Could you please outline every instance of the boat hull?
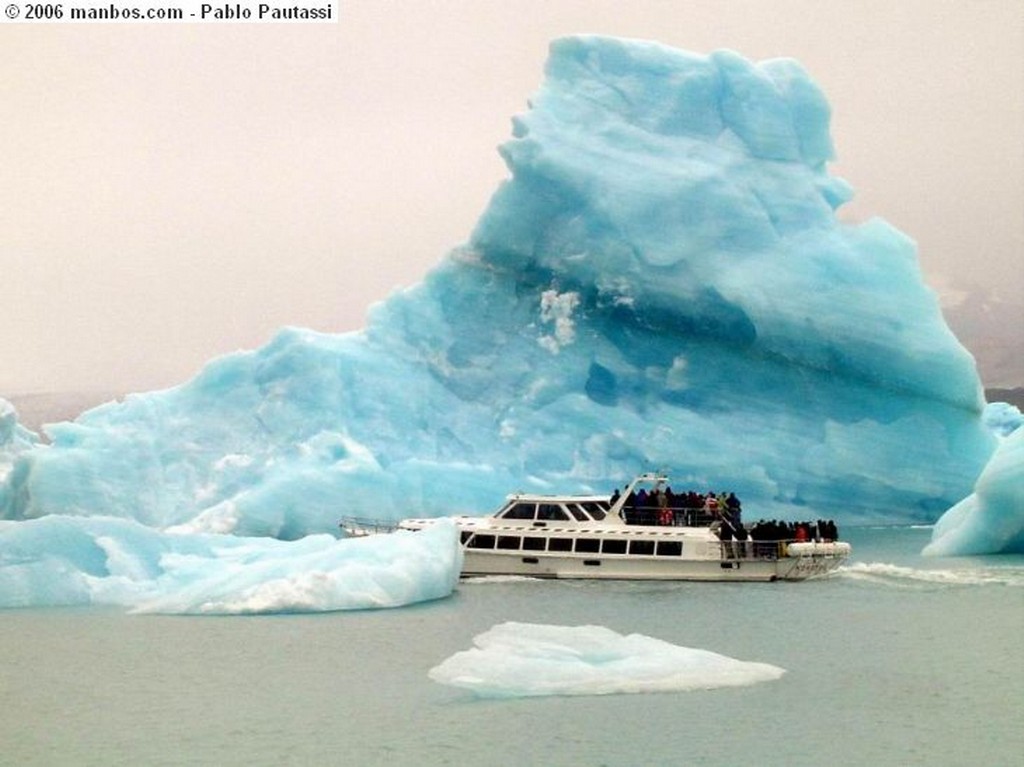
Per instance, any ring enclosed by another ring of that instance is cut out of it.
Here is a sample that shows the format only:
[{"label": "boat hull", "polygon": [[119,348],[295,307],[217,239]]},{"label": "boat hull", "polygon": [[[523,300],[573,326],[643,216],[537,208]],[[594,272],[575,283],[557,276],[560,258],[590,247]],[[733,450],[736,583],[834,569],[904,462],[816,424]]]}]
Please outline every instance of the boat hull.
[{"label": "boat hull", "polygon": [[674,559],[584,555],[490,551],[481,552],[466,548],[464,552],[463,577],[510,576],[568,579],[696,581],[737,581],[746,582],[797,581],[825,575],[840,566],[846,557],[836,555],[784,556],[774,559],[733,558],[729,559]]}]

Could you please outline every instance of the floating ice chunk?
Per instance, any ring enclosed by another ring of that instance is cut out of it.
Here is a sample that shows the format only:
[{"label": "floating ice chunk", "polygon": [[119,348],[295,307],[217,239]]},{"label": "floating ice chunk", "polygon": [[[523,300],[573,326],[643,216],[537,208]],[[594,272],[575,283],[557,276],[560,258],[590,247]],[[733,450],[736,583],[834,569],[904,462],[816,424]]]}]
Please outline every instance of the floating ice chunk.
[{"label": "floating ice chunk", "polygon": [[522,697],[552,695],[600,695],[604,694],[679,691],[748,685],[780,678],[786,670],[769,664],[741,661],[705,650],[682,647],[640,634],[621,635],[605,627],[591,625],[574,627],[507,622],[496,626],[474,638],[475,649],[457,653],[429,671],[429,676],[437,682],[468,689],[480,697]]},{"label": "floating ice chunk", "polygon": [[986,404],[982,417],[984,424],[997,435],[1001,437],[1007,436],[1024,424],[1024,416],[1016,406],[1003,402],[995,402]]},{"label": "floating ice chunk", "polygon": [[926,555],[943,556],[1010,553],[1024,553],[1024,428],[1018,428],[1004,439],[979,477],[973,493],[947,511],[935,525],[931,541],[922,552]]},{"label": "floating ice chunk", "polygon": [[[163,595],[139,605],[137,612],[239,614],[326,611],[394,607],[449,596],[457,583],[462,563],[462,555],[453,524],[445,522],[437,532],[431,527],[426,538],[417,533],[399,533],[342,541],[323,534],[288,543],[264,539],[255,546],[248,540],[210,558],[181,563],[183,589],[172,589]],[[175,565],[168,562],[168,575],[178,577]]]},{"label": "floating ice chunk", "polygon": [[399,606],[449,596],[458,580],[463,558],[453,524],[444,522],[420,533],[399,533],[354,540],[339,540],[323,534],[288,542],[273,539],[204,534],[181,535],[157,531],[129,520],[53,516],[21,522],[0,522],[0,607],[113,604],[139,612],[227,614],[331,611]]}]

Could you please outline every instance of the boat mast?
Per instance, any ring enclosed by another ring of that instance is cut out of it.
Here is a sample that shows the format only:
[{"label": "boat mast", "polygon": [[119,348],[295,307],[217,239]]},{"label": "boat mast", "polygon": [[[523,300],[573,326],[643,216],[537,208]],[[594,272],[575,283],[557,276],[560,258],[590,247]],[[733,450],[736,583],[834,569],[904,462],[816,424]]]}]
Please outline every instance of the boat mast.
[{"label": "boat mast", "polygon": [[645,484],[653,484],[656,489],[660,487],[668,482],[668,477],[660,473],[652,472],[648,472],[639,475],[626,487],[618,499],[611,507],[607,515],[618,521],[623,521],[621,513],[628,499],[638,485]]}]

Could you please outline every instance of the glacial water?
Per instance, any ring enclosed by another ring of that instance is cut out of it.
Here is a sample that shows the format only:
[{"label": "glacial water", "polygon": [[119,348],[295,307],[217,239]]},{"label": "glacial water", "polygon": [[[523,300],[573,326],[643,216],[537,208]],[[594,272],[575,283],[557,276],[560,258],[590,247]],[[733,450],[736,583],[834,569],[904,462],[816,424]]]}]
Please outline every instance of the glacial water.
[{"label": "glacial water", "polygon": [[[514,580],[461,583],[454,597],[405,609],[254,617],[199,617],[132,615],[107,609],[30,609],[0,611],[0,765],[628,765],[1017,765],[1024,748],[1024,556],[927,560],[917,555],[930,536],[923,528],[852,528],[844,531],[856,550],[848,568],[825,580],[792,584],[597,583]],[[428,669],[471,645],[473,636],[507,620],[566,625],[595,624],[787,669],[782,679],[745,687],[681,693],[485,700],[429,680]]]}]

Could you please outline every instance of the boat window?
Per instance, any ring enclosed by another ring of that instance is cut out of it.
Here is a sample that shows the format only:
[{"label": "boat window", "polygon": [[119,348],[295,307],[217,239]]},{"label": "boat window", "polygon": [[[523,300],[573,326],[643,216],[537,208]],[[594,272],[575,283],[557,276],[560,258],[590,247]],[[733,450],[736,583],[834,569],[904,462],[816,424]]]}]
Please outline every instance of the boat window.
[{"label": "boat window", "polygon": [[569,516],[558,504],[539,504],[537,516],[537,520],[569,520]]},{"label": "boat window", "polygon": [[462,531],[460,535],[461,544],[465,544],[473,534],[471,531]]},{"label": "boat window", "polygon": [[582,504],[585,509],[595,520],[600,521],[604,519],[606,515],[606,509],[601,503],[595,502],[586,502]]},{"label": "boat window", "polygon": [[574,518],[578,521],[585,522],[590,521],[590,519],[580,506],[574,504],[568,504],[567,507]]},{"label": "boat window", "polygon": [[576,552],[593,553],[597,553],[599,550],[600,540],[598,539],[586,538],[576,539],[576,544],[575,548]]},{"label": "boat window", "polygon": [[468,548],[490,549],[494,548],[495,536],[491,535],[487,535],[475,534],[470,540],[468,544]]},{"label": "boat window", "polygon": [[657,556],[681,556],[682,552],[682,541],[657,541]]},{"label": "boat window", "polygon": [[636,555],[650,555],[654,554],[654,541],[641,539],[637,540],[633,540],[629,542],[629,553]]},{"label": "boat window", "polygon": [[520,547],[520,538],[517,536],[499,536],[497,540],[497,549],[514,550],[518,550]]},{"label": "boat window", "polygon": [[542,551],[545,549],[545,539],[540,537],[523,537],[523,550]]},{"label": "boat window", "polygon": [[602,542],[602,552],[606,554],[626,554],[627,543],[625,540],[617,539],[609,539]]},{"label": "boat window", "polygon": [[572,539],[562,538],[549,538],[548,549],[550,551],[556,551],[567,552],[572,550]]},{"label": "boat window", "polygon": [[533,503],[517,503],[501,515],[502,519],[534,520],[536,507]]}]

